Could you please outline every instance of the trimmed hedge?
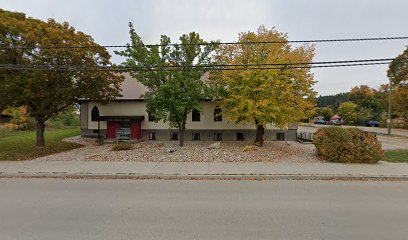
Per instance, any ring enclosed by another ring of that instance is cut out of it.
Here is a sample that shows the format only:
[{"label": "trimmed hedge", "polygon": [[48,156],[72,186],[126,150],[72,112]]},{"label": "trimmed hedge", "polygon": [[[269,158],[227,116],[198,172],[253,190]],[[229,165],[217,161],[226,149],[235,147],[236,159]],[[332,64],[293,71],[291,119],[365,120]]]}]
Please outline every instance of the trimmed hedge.
[{"label": "trimmed hedge", "polygon": [[316,148],[316,152],[319,157],[330,162],[351,163],[375,163],[380,160],[384,153],[382,149],[381,144],[378,140],[375,134],[374,134],[355,128],[327,127],[329,128],[321,128],[314,134],[313,141]]}]

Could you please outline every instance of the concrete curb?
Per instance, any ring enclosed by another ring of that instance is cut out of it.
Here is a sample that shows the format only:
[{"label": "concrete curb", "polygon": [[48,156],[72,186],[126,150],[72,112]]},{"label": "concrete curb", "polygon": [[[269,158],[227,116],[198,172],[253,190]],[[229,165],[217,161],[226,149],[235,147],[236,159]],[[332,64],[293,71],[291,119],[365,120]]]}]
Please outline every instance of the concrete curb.
[{"label": "concrete curb", "polygon": [[149,174],[127,173],[77,173],[55,172],[41,172],[29,173],[25,172],[9,173],[0,172],[0,178],[48,178],[71,179],[127,179],[142,180],[147,179],[170,180],[328,180],[340,180],[349,181],[354,180],[369,181],[367,180],[376,181],[408,181],[408,175],[376,175],[354,174],[161,174]]}]

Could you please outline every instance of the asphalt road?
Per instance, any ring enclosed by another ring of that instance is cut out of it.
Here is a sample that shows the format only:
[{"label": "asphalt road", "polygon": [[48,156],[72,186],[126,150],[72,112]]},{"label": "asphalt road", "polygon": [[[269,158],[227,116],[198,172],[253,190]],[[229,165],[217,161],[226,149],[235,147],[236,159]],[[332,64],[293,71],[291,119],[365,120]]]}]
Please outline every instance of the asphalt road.
[{"label": "asphalt road", "polygon": [[37,239],[45,240],[66,239],[179,239],[343,239],[406,239],[408,235],[408,182],[357,182],[313,181],[172,181],[90,180],[25,179],[0,179],[0,240]]}]

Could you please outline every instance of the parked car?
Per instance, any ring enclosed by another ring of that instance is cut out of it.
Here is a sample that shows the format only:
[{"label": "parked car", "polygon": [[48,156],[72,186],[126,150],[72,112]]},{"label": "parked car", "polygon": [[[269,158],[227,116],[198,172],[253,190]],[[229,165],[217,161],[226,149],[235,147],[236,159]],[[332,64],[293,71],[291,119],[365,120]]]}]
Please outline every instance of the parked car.
[{"label": "parked car", "polygon": [[326,123],[328,125],[333,125],[338,126],[342,124],[338,123],[340,122],[335,120],[331,120]]},{"label": "parked car", "polygon": [[318,120],[313,123],[315,124],[326,125],[327,122],[324,120]]},{"label": "parked car", "polygon": [[377,121],[368,121],[366,124],[366,126],[371,127],[379,127],[380,125],[381,124]]}]

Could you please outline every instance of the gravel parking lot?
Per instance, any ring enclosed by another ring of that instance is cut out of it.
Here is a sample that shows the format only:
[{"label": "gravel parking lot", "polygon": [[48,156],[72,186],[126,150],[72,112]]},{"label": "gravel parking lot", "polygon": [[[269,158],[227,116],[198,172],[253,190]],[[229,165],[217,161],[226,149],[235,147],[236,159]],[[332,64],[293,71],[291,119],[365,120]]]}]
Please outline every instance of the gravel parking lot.
[{"label": "gravel parking lot", "polygon": [[[80,143],[85,145],[84,147],[63,153],[56,154],[41,158],[41,160],[77,160],[100,161],[126,161],[149,162],[161,162],[165,161],[170,162],[295,162],[299,163],[304,162],[321,162],[314,154],[314,146],[310,144],[301,144],[297,142],[290,142],[266,141],[263,147],[258,148],[254,151],[243,152],[243,148],[251,143],[250,141],[240,142],[233,141],[229,142],[221,142],[219,149],[208,149],[208,146],[215,142],[207,142],[203,141],[197,142],[186,142],[185,147],[179,147],[177,142],[172,141],[160,142],[145,142],[133,144],[133,149],[124,151],[112,151],[113,144],[105,144],[102,146],[97,146],[94,139],[88,139],[77,137],[67,139],[67,141]],[[174,154],[168,151],[169,148],[175,149]]]}]

